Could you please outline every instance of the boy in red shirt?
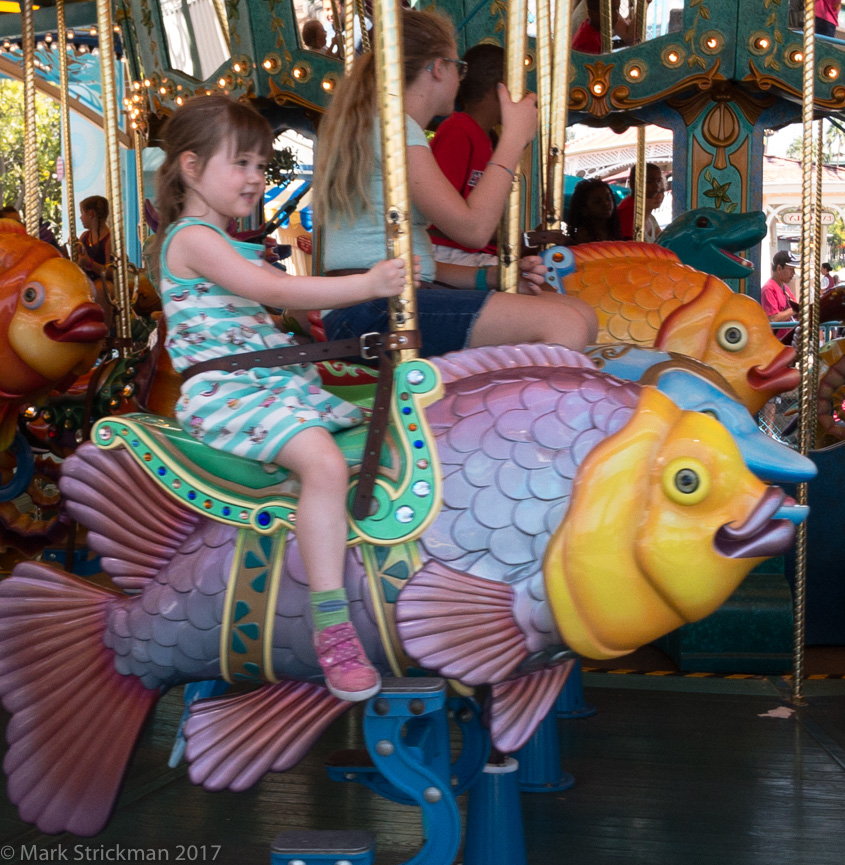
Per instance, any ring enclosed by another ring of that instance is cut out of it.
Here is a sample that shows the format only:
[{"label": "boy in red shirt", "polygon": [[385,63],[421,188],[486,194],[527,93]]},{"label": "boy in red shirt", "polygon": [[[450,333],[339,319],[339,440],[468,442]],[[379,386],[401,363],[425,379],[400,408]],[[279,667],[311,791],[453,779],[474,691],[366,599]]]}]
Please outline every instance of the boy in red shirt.
[{"label": "boy in red shirt", "polygon": [[[463,58],[467,65],[467,72],[458,89],[457,102],[460,108],[441,123],[431,144],[432,152],[442,171],[463,197],[467,198],[481,176],[492,156],[493,146],[491,135],[501,119],[497,86],[504,78],[504,51],[499,45],[481,44],[468,49]],[[471,250],[461,246],[447,237],[433,225],[429,230],[434,247],[434,256],[437,261],[477,267],[487,267],[497,263],[497,246],[495,237],[482,249]]]}]

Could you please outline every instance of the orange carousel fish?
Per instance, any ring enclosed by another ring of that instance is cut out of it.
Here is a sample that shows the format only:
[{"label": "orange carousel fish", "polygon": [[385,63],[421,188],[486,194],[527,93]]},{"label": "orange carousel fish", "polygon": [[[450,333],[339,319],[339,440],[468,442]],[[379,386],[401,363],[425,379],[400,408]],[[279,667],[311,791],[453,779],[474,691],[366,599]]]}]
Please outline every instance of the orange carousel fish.
[{"label": "orange carousel fish", "polygon": [[11,446],[21,406],[43,400],[51,390],[64,390],[80,375],[89,370],[99,355],[107,331],[102,308],[96,303],[92,283],[77,265],[61,256],[54,247],[27,234],[23,226],[16,221],[3,219],[0,223],[0,452]]},{"label": "orange carousel fish", "polygon": [[776,339],[761,305],[751,298],[734,292],[722,280],[682,264],[675,254],[653,243],[605,242],[574,246],[568,250],[574,257],[574,272],[561,276],[561,290],[570,295],[577,296],[595,308],[599,321],[598,343],[632,343],[687,355],[712,367],[727,380],[753,414],[771,398],[798,385],[800,373],[790,368],[797,354]]}]

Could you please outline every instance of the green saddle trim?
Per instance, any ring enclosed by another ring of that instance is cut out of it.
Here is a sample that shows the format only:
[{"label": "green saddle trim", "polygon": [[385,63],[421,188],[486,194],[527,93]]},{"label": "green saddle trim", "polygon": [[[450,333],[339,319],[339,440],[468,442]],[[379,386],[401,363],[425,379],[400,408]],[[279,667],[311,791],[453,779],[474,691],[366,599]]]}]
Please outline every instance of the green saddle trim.
[{"label": "green saddle trim", "polygon": [[[100,419],[92,429],[91,440],[102,449],[124,447],[153,481],[187,508],[224,523],[269,535],[283,528],[295,528],[297,499],[296,486],[286,470],[210,448],[183,431],[175,420],[148,414],[134,414]],[[382,450],[379,473],[374,490],[375,512],[359,522],[349,517],[348,543],[395,544],[417,538],[434,518],[441,505],[441,476],[435,443],[425,419],[424,408],[442,396],[442,386],[438,370],[427,360],[415,359],[398,364],[394,371],[394,385],[390,413],[391,422]],[[335,439],[352,470],[347,502],[351,506],[367,428],[362,425],[336,434]]]}]

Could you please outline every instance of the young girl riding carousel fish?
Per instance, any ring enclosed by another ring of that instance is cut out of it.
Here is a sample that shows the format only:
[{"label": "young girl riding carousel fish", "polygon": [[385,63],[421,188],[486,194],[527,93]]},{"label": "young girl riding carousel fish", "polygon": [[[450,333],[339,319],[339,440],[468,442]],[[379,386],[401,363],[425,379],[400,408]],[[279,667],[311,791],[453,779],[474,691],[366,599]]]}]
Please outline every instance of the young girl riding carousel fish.
[{"label": "young girl riding carousel fish", "polygon": [[251,216],[263,198],[265,170],[274,138],[270,125],[253,108],[220,96],[196,97],[172,115],[163,132],[166,157],[157,174],[157,205],[162,220],[152,248],[168,329],[167,347],[174,367],[184,378],[175,414],[183,428],[204,443],[224,451],[291,469],[301,481],[296,534],[310,585],[315,628],[314,646],[330,692],[345,700],[365,700],[379,691],[380,677],[367,658],[351,621],[343,578],[346,533],[347,464],[330,433],[362,422],[362,410],[322,390],[317,369],[307,364],[233,371],[212,368],[190,375],[190,368],[198,363],[292,344],[288,336],[277,329],[264,305],[296,310],[339,307],[400,294],[406,281],[404,263],[398,259],[379,262],[365,273],[329,278],[291,276],[264,263],[262,246],[234,241],[225,230],[232,218]]}]

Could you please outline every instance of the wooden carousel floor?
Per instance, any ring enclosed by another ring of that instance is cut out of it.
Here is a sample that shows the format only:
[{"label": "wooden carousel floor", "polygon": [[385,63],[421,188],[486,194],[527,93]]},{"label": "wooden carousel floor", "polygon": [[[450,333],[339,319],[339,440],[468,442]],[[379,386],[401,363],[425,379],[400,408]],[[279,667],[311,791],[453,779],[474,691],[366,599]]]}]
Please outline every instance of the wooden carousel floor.
[{"label": "wooden carousel floor", "polygon": [[[845,684],[841,678],[806,682],[807,706],[790,713],[786,683],[776,678],[711,678],[615,674],[605,671],[585,673],[585,697],[599,709],[591,719],[558,722],[563,766],[576,777],[575,787],[563,793],[522,794],[528,865],[772,865],[841,865],[845,860]],[[328,781],[322,765],[332,750],[361,746],[355,711],[337,721],[301,765],[283,775],[269,776],[247,793],[209,793],[188,783],[184,767],[167,769],[167,760],[181,708],[180,689],[164,697],[134,756],[117,809],[108,827],[98,837],[46,836],[23,822],[5,797],[0,808],[0,861],[120,861],[120,851],[161,849],[167,853],[141,861],[177,861],[179,847],[198,846],[196,861],[214,861],[222,865],[266,865],[275,833],[289,828],[367,828],[377,836],[377,864],[392,865],[410,860],[422,844],[417,810],[385,802],[361,787]]]}]

